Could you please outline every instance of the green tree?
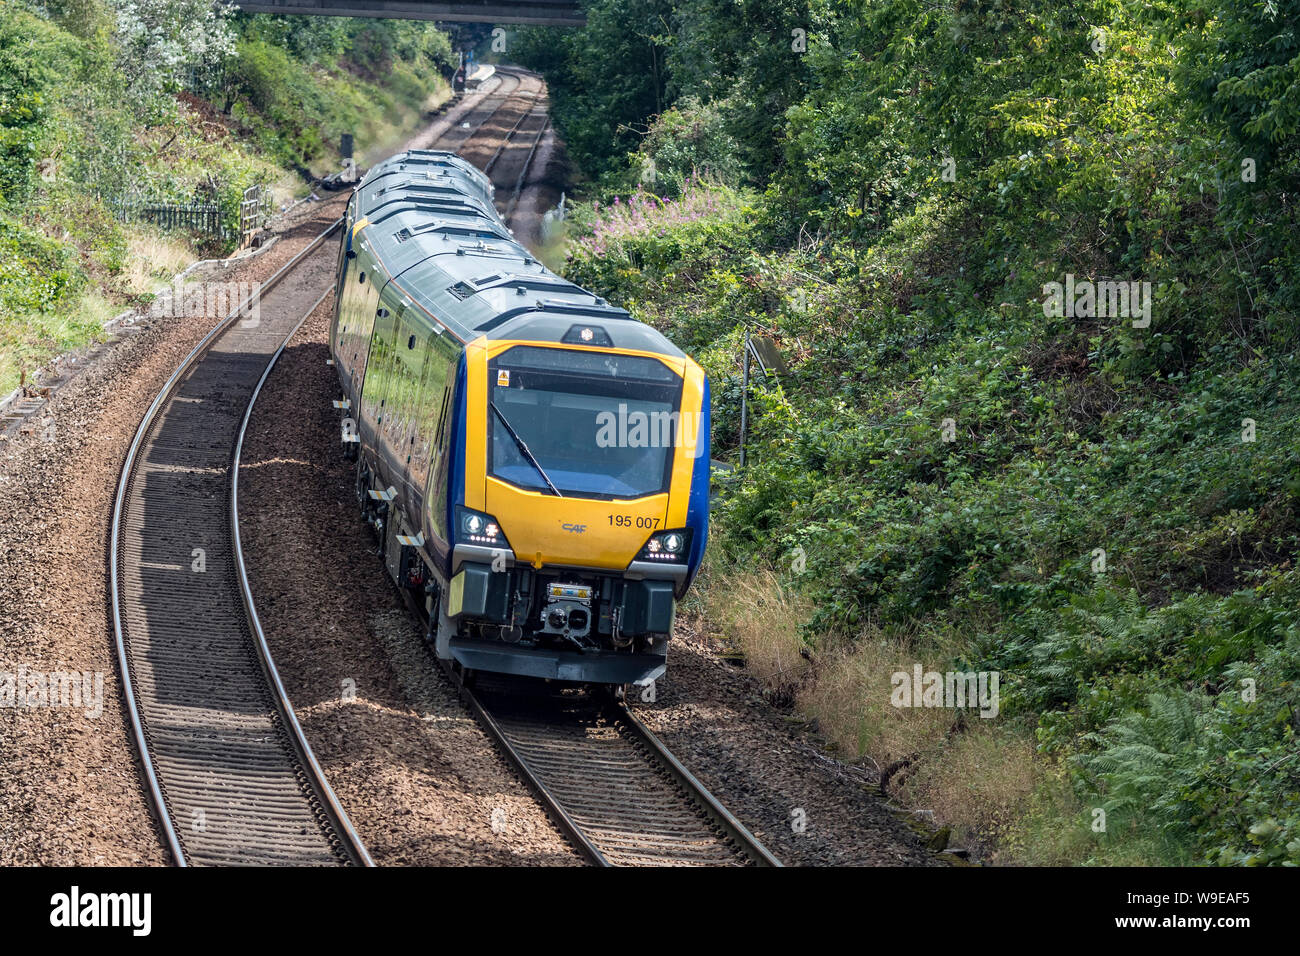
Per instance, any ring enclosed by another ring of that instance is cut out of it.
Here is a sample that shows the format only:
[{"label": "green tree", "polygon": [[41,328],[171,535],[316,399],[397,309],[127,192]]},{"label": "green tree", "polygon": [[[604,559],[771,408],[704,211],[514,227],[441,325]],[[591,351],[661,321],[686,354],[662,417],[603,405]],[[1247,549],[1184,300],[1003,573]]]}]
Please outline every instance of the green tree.
[{"label": "green tree", "polygon": [[577,164],[593,177],[614,169],[638,144],[649,120],[669,106],[667,57],[673,5],[669,0],[594,0],[587,7],[587,25],[582,29],[531,28],[520,30],[510,54],[522,64],[545,72],[551,93],[553,115]]}]

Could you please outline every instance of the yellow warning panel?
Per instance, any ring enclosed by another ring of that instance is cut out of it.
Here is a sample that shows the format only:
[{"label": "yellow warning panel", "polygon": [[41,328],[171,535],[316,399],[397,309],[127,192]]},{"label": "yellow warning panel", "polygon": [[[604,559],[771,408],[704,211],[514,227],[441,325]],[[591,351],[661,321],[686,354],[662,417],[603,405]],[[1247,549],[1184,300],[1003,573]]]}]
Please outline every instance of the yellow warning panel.
[{"label": "yellow warning panel", "polygon": [[455,618],[462,613],[464,600],[465,572],[461,571],[451,579],[449,587],[447,612],[449,617]]}]

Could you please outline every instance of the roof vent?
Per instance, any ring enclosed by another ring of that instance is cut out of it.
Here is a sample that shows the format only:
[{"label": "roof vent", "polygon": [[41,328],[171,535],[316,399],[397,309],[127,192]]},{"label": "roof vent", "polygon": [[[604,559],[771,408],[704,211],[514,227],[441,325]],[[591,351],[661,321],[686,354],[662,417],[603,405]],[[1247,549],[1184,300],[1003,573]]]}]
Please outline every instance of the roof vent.
[{"label": "roof vent", "polygon": [[447,288],[447,291],[456,298],[463,301],[476,293],[474,287],[463,281],[460,281]]}]

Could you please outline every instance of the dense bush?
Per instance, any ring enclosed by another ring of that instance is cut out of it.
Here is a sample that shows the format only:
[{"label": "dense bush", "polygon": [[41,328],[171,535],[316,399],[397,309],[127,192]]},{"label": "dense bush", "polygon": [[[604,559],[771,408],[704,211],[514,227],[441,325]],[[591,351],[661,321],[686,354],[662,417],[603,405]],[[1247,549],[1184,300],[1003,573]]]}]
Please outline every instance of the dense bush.
[{"label": "dense bush", "polygon": [[744,173],[736,142],[728,130],[723,110],[712,104],[703,104],[689,96],[655,118],[633,159],[630,169],[645,186],[662,197],[678,197],[692,180],[701,179],[733,187],[740,185]]},{"label": "dense bush", "polygon": [[585,4],[588,25],[581,31],[543,27],[520,29],[509,51],[512,60],[546,73],[554,119],[563,134],[569,152],[581,169],[595,178],[619,167],[626,153],[636,147],[649,118],[669,106],[667,52],[664,47],[672,4],[669,0],[592,0]]},{"label": "dense bush", "polygon": [[[451,59],[449,38],[430,23],[320,18],[249,17],[207,0],[47,0],[42,4],[0,0],[0,253],[6,267],[0,279],[0,394],[7,393],[26,367],[100,332],[104,312],[134,300],[121,281],[128,255],[127,234],[114,215],[114,203],[138,195],[179,202],[217,201],[229,234],[235,234],[243,189],[282,180],[286,170],[337,165],[338,135],[350,131],[362,151],[389,140],[422,115],[429,96],[444,89]],[[234,244],[223,240],[204,240],[215,254]]]},{"label": "dense bush", "polygon": [[73,252],[66,246],[52,241],[8,218],[0,216],[0,314],[52,310],[66,305],[72,295],[79,291],[85,280]]},{"label": "dense bush", "polygon": [[[701,360],[714,380],[714,452],[734,459],[739,430],[739,348],[745,328],[779,341],[792,367],[784,378],[755,384],[746,472],[723,481],[712,561],[737,567],[767,564],[809,599],[806,640],[817,648],[828,634],[883,634],[918,654],[958,647],[956,665],[1003,674],[1003,719],[1033,736],[1045,761],[1065,761],[1080,806],[1106,808],[1112,822],[1104,835],[1076,820],[1098,860],[1134,834],[1152,835],[1149,859],[1265,864],[1300,860],[1300,761],[1295,719],[1300,700],[1300,437],[1295,208],[1300,102],[1296,97],[1298,3],[1198,8],[1095,0],[1063,8],[1047,2],[895,0],[884,5],[813,4],[807,54],[788,65],[800,88],[776,123],[765,106],[787,94],[753,81],[754,65],[792,54],[781,30],[698,62],[726,64],[705,84],[700,70],[670,77],[667,88],[703,96],[682,111],[719,110],[763,194],[710,191],[716,207],[698,216],[699,196],[666,205],[643,196],[582,211],[568,271],[658,326]],[[1045,286],[1069,276],[1151,283],[1151,317],[1050,314]],[[739,28],[722,5],[673,3],[674,23],[728,20],[667,41],[676,59]],[[628,172],[662,146],[650,138]]]},{"label": "dense bush", "polygon": [[36,179],[38,161],[46,156],[50,144],[53,116],[58,103],[58,90],[78,69],[81,59],[80,43],[51,24],[7,3],[0,3],[0,205],[19,202],[29,194]]},{"label": "dense bush", "polygon": [[344,20],[341,26],[321,23],[334,18],[255,16],[237,21],[240,37],[214,94],[224,111],[252,130],[259,145],[286,166],[305,166],[333,152],[342,133],[354,133],[360,143],[396,125],[403,113],[418,115],[453,66],[449,38],[431,24],[418,21]]}]

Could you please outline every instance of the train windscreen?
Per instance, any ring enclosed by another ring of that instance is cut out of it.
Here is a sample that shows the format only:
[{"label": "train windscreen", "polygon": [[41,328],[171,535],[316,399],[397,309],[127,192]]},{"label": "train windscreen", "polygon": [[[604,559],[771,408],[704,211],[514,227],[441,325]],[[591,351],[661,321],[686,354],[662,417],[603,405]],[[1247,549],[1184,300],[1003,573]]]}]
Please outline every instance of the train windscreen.
[{"label": "train windscreen", "polygon": [[517,345],[489,364],[489,474],[520,488],[569,496],[596,498],[638,498],[668,490],[675,445],[691,436],[690,423],[680,422],[681,378],[661,362],[642,356]]}]

